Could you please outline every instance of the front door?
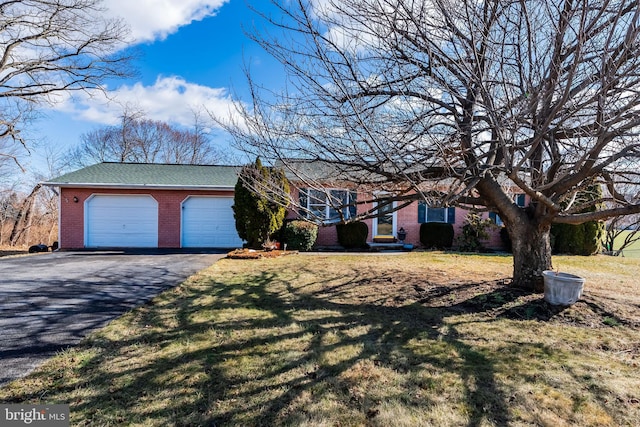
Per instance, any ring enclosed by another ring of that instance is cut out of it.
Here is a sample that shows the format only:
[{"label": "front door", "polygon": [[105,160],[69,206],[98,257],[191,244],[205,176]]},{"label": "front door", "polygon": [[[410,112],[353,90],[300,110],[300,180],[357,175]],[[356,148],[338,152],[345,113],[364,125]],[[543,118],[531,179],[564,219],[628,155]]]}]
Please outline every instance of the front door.
[{"label": "front door", "polygon": [[390,204],[383,204],[379,207],[377,211],[377,215],[374,219],[373,223],[374,229],[374,236],[395,236],[396,231],[396,227],[395,220],[396,216],[394,210],[396,203],[394,202]]}]

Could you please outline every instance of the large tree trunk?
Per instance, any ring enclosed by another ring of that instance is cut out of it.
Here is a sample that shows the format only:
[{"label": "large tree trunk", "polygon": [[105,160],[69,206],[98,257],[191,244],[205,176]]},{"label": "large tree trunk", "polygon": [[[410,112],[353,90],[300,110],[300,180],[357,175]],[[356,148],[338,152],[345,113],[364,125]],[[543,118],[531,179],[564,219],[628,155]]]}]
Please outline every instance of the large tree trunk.
[{"label": "large tree trunk", "polygon": [[537,292],[544,292],[542,271],[552,269],[551,249],[550,238],[550,225],[543,225],[539,224],[535,221],[529,221],[516,223],[508,230],[512,240],[513,260],[514,264],[512,285]]}]

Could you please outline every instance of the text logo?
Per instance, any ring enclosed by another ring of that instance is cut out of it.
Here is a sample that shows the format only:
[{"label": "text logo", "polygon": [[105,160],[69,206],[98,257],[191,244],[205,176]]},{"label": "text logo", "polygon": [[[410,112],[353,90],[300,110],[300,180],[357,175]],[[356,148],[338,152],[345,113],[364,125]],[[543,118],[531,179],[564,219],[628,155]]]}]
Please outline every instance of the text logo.
[{"label": "text logo", "polygon": [[69,427],[69,405],[0,405],[0,425],[3,427],[26,426]]}]

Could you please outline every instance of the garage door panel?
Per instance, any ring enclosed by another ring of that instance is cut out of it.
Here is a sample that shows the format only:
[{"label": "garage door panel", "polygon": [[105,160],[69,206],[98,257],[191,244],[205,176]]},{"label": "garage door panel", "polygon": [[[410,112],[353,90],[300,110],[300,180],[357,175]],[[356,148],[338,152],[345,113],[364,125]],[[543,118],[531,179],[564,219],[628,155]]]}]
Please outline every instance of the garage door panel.
[{"label": "garage door panel", "polygon": [[86,247],[158,247],[158,204],[151,196],[144,195],[136,196],[114,195],[96,195],[87,201],[86,210]]},{"label": "garage door panel", "polygon": [[190,197],[183,203],[182,216],[182,247],[209,247],[230,248],[243,246],[236,230],[232,207],[234,198],[228,197]]}]

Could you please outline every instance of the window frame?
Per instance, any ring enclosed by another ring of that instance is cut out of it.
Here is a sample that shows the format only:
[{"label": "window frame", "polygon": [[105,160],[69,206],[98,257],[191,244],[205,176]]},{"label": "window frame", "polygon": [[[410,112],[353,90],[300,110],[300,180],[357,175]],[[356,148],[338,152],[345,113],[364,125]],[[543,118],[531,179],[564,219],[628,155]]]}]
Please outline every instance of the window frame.
[{"label": "window frame", "polygon": [[[300,209],[299,216],[321,223],[339,223],[341,218],[336,209],[330,204],[330,198],[337,200],[341,200],[343,207],[343,215],[346,220],[356,216],[357,212],[356,206],[357,196],[357,192],[344,188],[326,188],[322,189],[312,188],[299,188]],[[322,210],[317,209],[322,206]],[[318,214],[323,211],[322,215]]]},{"label": "window frame", "polygon": [[[431,223],[429,222],[444,223],[455,224],[455,218],[456,214],[455,211],[456,207],[429,207],[428,203],[421,199],[418,203],[418,223]],[[444,221],[429,221],[429,209],[434,210],[438,209],[442,209],[444,214]],[[424,214],[420,211],[424,209]]]}]

